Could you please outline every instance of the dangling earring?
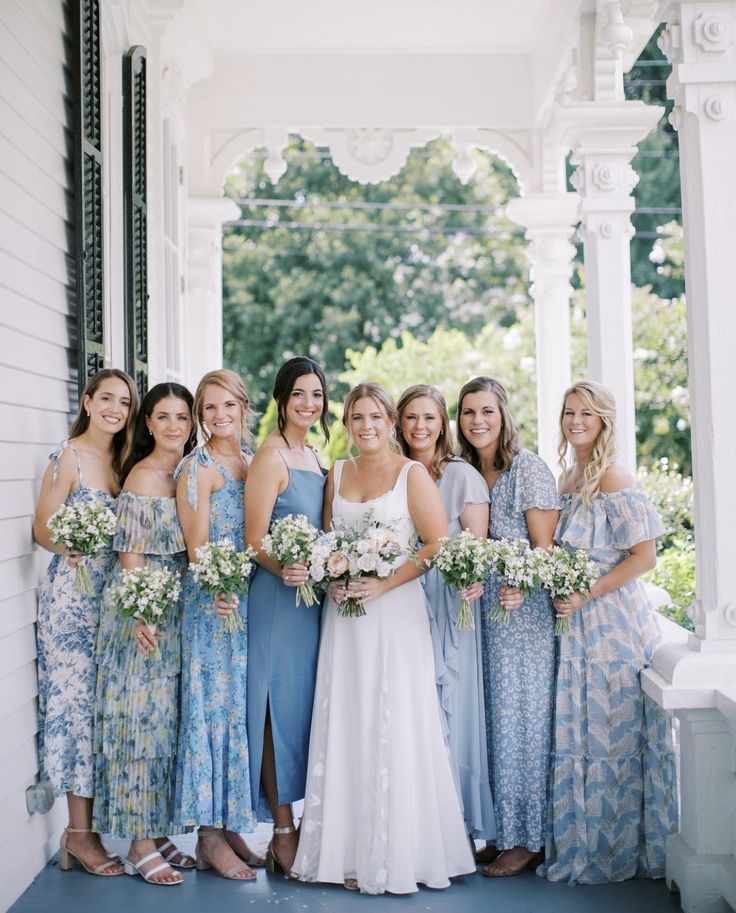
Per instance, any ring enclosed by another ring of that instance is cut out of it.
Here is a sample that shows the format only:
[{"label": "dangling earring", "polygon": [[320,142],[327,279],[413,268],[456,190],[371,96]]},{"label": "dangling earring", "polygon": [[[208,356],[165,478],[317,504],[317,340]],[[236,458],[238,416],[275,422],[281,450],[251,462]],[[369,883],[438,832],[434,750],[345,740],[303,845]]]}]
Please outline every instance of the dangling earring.
[{"label": "dangling earring", "polygon": [[152,432],[150,428],[148,429],[149,433],[149,436],[152,436]]},{"label": "dangling earring", "polygon": [[89,418],[91,415],[91,413],[88,409],[86,412],[86,416]]}]

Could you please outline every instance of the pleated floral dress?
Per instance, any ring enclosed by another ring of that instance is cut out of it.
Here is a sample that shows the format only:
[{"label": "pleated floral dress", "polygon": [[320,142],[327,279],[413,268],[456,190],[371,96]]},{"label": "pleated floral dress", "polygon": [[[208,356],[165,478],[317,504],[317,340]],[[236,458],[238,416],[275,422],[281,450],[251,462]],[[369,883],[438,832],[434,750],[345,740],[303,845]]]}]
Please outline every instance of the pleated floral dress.
[{"label": "pleated floral dress", "polygon": [[[242,832],[252,831],[256,824],[250,788],[250,761],[246,726],[247,706],[247,594],[239,593],[239,612],[244,623],[243,629],[230,632],[216,613],[212,599],[187,571],[183,588],[181,711],[175,801],[177,821],[181,827],[202,825]],[[227,538],[241,551],[244,541],[244,482],[233,478],[224,467],[215,461],[205,447],[199,447],[179,465],[174,477],[187,473],[187,498],[195,510],[197,505],[197,468],[214,465],[224,480],[224,485],[210,496],[209,542]]]},{"label": "pleated floral dress", "polygon": [[[164,636],[159,639],[160,659],[140,655],[132,636],[135,620],[120,615],[109,590],[120,579],[121,569],[119,561],[103,596],[97,653],[98,675],[95,722],[95,800],[93,810],[93,830],[132,840],[162,836],[174,831],[173,809],[179,704],[181,601],[176,602],[158,625]],[[118,552],[141,554],[150,568],[163,567],[183,573],[186,567],[186,551],[173,497],[140,496],[124,490],[118,499],[117,528],[112,547]]]},{"label": "pleated floral dress", "polygon": [[[489,619],[489,611],[498,602],[500,587],[498,579],[492,574],[487,582],[483,598],[482,631],[488,755],[497,830],[496,845],[500,850],[522,846],[535,853],[544,845],[547,820],[547,783],[552,732],[555,660],[554,611],[548,594],[542,589],[533,590],[518,609],[511,611],[508,625]],[[525,513],[529,509],[553,510],[560,509],[554,477],[542,459],[523,448],[516,454],[508,471],[500,474],[491,492],[489,538],[529,539]]]},{"label": "pleated floral dress", "polygon": [[[634,580],[599,598],[590,601],[571,617],[571,632],[559,638],[559,664],[556,693],[556,715],[546,862],[539,872],[551,880],[573,883],[603,883],[640,876],[665,877],[665,838],[677,828],[676,781],[668,715],[643,693],[639,677],[660,641],[656,615],[639,580]],[[579,493],[565,495],[556,539],[567,547],[585,550],[603,575],[625,559],[635,544],[658,537],[664,530],[653,507],[639,487],[595,495],[588,505]]]},{"label": "pleated floral dress", "polygon": [[[90,596],[78,592],[75,579],[76,572],[62,555],[54,554],[40,583],[37,629],[39,696],[39,755],[42,780],[50,781],[57,796],[67,793],[89,798],[94,795],[93,729],[97,670],[95,661],[102,592],[115,564],[115,555],[111,548],[86,558],[85,563],[94,591]],[[72,450],[77,461],[78,488],[70,492],[66,500],[67,504],[100,502],[115,511],[116,499],[108,492],[86,487],[76,450],[65,442],[49,456],[54,461],[53,484],[57,480],[60,459],[65,449]]]}]

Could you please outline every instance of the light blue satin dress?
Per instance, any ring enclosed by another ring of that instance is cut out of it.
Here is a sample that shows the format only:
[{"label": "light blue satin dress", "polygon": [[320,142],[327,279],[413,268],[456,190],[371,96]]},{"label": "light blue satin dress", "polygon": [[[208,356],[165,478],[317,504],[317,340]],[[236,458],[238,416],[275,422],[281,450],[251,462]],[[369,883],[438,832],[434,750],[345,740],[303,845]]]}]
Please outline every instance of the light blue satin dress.
[{"label": "light blue satin dress", "polygon": [[[470,603],[476,630],[458,630],[455,624],[461,601],[454,587],[446,586],[437,568],[432,568],[421,578],[428,603],[438,691],[455,775],[461,798],[466,828],[472,838],[491,840],[496,836],[496,830],[488,767],[483,679],[480,599]],[[443,473],[437,482],[447,512],[450,536],[462,530],[460,516],[468,504],[484,504],[489,502],[488,486],[482,476],[468,463],[458,458],[446,464]]]},{"label": "light blue satin dress", "polygon": [[[249,599],[248,737],[251,755],[251,791],[257,802],[259,818],[270,818],[270,813],[260,784],[266,711],[268,707],[273,737],[279,804],[288,804],[304,798],[321,615],[321,605],[295,605],[296,589],[283,585],[282,580],[263,567],[258,567],[251,585]],[[287,467],[289,478],[287,488],[278,496],[273,509],[271,522],[290,514],[304,514],[315,527],[321,528],[325,476],[320,472]]]}]

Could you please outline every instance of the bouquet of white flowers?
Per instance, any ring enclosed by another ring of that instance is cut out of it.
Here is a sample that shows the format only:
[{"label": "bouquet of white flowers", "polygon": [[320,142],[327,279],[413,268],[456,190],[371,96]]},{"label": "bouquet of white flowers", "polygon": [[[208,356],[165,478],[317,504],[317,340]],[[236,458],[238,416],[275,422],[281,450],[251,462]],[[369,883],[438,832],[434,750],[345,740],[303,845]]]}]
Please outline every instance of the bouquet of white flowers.
[{"label": "bouquet of white flowers", "polygon": [[[304,514],[288,515],[274,521],[269,532],[262,540],[262,547],[269,557],[281,565],[298,563],[308,565],[312,546],[319,533],[318,529],[311,524]],[[299,586],[296,591],[296,606],[301,599],[309,608],[317,601],[314,587],[310,581]]]},{"label": "bouquet of white flowers", "polygon": [[[588,593],[599,575],[597,567],[582,550],[569,550],[561,546],[556,545],[543,553],[545,559],[540,567],[540,584],[548,590],[552,599],[566,600],[575,592]],[[570,632],[570,616],[557,617],[555,626],[555,634],[565,634]]]},{"label": "bouquet of white flowers", "polygon": [[[114,512],[98,501],[61,505],[55,513],[48,519],[47,524],[52,542],[63,545],[69,550],[79,552],[85,556],[91,556],[111,546],[111,539],[115,532],[116,518]],[[81,561],[76,568],[75,582],[78,592],[90,596],[95,594],[89,573]]]},{"label": "bouquet of white flowers", "polygon": [[[311,579],[316,583],[343,579],[346,583],[351,579],[367,576],[386,578],[394,573],[394,563],[402,551],[397,535],[390,527],[375,520],[370,511],[359,525],[352,526],[342,522],[335,522],[335,529],[318,537],[313,544],[309,559]],[[365,615],[365,609],[361,599],[352,596],[337,607],[337,614],[343,617],[357,617]]]},{"label": "bouquet of white flowers", "polygon": [[[179,598],[181,590],[179,574],[175,571],[164,567],[152,568],[148,566],[134,569],[123,569],[120,581],[111,588],[110,593],[122,616],[138,619],[145,623],[151,633],[155,632],[164,615]],[[161,658],[157,648],[149,654],[154,658]]]},{"label": "bouquet of white flowers", "polygon": [[[439,547],[433,558],[433,564],[440,572],[445,584],[454,586],[459,589],[463,589],[474,583],[483,582],[494,565],[493,557],[489,545],[489,540],[476,537],[471,531],[465,530],[439,540]],[[469,601],[463,597],[460,605],[460,609],[455,622],[456,628],[473,630],[475,627]]]},{"label": "bouquet of white flowers", "polygon": [[[223,592],[231,600],[236,592],[246,593],[256,551],[249,547],[242,551],[237,551],[233,543],[225,538],[214,542],[209,542],[195,549],[197,561],[190,564],[190,569],[195,580],[205,591],[214,597]],[[236,608],[224,621],[225,630],[232,631],[243,629],[244,624]]]},{"label": "bouquet of white flowers", "polygon": [[[536,587],[540,586],[539,567],[541,559],[537,549],[532,550],[525,539],[501,539],[499,540],[489,540],[492,570],[499,579],[501,586],[517,588],[526,596]],[[510,614],[499,601],[489,612],[489,619],[505,624],[509,624]]]}]

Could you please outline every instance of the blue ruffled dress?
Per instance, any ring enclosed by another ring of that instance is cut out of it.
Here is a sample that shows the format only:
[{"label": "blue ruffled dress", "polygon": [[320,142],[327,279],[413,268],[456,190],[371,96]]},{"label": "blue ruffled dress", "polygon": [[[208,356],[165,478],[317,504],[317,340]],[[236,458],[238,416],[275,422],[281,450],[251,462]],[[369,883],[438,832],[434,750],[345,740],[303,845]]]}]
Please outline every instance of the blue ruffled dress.
[{"label": "blue ruffled dress", "polygon": [[[660,642],[656,614],[637,579],[599,598],[590,601],[571,617],[571,632],[559,638],[559,661],[556,694],[556,720],[550,788],[549,830],[545,865],[537,871],[552,880],[573,883],[599,883],[625,880],[635,876],[664,877],[666,836],[677,828],[676,773],[670,738],[671,724],[667,715],[642,692],[639,675]],[[595,495],[588,505],[579,493],[565,495],[556,539],[568,548],[585,550],[604,575],[628,556],[630,547],[660,535],[664,530],[653,507],[639,487]]]},{"label": "blue ruffled dress", "polygon": [[[174,783],[179,717],[179,696],[181,599],[171,606],[160,623],[159,658],[143,657],[136,647],[132,633],[136,620],[120,615],[107,586],[103,595],[97,655],[98,669],[94,741],[95,745],[95,793],[93,830],[129,840],[163,836],[175,830],[173,814]],[[140,496],[124,490],[118,500],[118,524],[112,547],[118,552],[142,554],[148,567],[164,567],[183,575],[187,566],[185,545],[173,497]],[[118,562],[110,581],[111,586],[120,580],[121,568]]]},{"label": "blue ruffled dress", "polygon": [[[175,803],[176,820],[181,827],[202,825],[242,832],[253,831],[256,823],[250,788],[250,762],[246,726],[248,646],[248,604],[246,594],[239,593],[239,612],[245,625],[243,629],[229,632],[215,612],[212,599],[187,571],[183,586],[181,705]],[[197,469],[215,465],[225,484],[210,496],[209,541],[228,539],[240,550],[244,539],[244,482],[233,478],[224,467],[214,461],[206,447],[199,447],[178,466],[175,478],[187,473],[187,498],[194,509],[197,505]]]}]

